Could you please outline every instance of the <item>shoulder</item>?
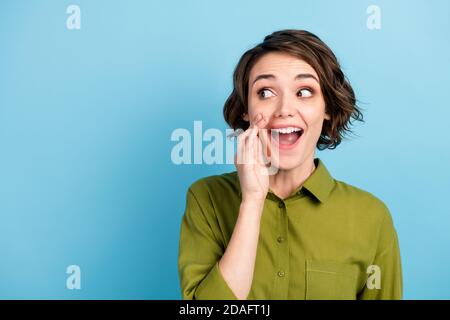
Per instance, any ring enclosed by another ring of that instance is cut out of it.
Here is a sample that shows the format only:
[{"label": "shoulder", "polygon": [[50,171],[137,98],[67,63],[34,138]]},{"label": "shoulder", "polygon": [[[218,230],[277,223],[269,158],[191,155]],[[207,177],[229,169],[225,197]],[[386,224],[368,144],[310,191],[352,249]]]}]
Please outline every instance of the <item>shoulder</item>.
[{"label": "shoulder", "polygon": [[[187,208],[196,208],[195,212],[191,212],[190,215],[202,212],[204,217],[208,220],[210,226],[217,226],[218,222],[222,227],[234,225],[232,223],[237,217],[241,200],[239,181],[237,172],[228,172],[222,174],[207,176],[194,181],[189,187],[187,194]],[[186,211],[193,211],[189,209]]]},{"label": "shoulder", "polygon": [[374,219],[381,223],[383,222],[392,223],[392,219],[390,211],[386,203],[377,196],[368,191],[348,183],[341,181],[335,179],[335,184],[332,193],[334,197],[346,202],[346,206],[350,206],[354,211],[362,215],[367,219]]},{"label": "shoulder", "polygon": [[350,184],[340,181],[335,180],[335,184],[333,192],[337,197],[337,199],[341,199],[343,207],[346,212],[346,216],[358,226],[359,233],[365,234],[377,244],[378,250],[382,250],[389,247],[395,237],[396,233],[392,216],[390,210],[384,201],[372,193]]},{"label": "shoulder", "polygon": [[200,178],[193,182],[189,187],[189,189],[194,195],[201,196],[221,194],[223,195],[228,194],[238,194],[240,191],[240,186],[238,176],[236,171],[215,175],[212,175]]}]

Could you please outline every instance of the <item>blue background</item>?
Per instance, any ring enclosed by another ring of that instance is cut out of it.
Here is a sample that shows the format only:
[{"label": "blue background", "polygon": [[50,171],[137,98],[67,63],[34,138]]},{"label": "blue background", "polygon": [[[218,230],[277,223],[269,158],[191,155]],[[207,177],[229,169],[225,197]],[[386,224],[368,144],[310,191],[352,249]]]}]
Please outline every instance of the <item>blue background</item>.
[{"label": "blue background", "polygon": [[[316,33],[335,51],[364,108],[366,122],[355,127],[356,134],[333,151],[318,152],[335,178],[368,190],[383,200],[390,209],[399,235],[404,275],[404,292],[407,299],[450,299],[450,212],[447,199],[450,188],[450,146],[448,135],[450,89],[450,48],[448,40],[450,1],[237,1],[22,1],[0,2],[0,298],[180,299],[177,264],[179,230],[188,185],[200,177],[234,170],[233,165],[173,165],[169,154],[176,143],[169,139],[175,128],[193,129],[193,120],[203,120],[203,129],[218,128],[224,132],[227,127],[222,117],[222,106],[230,91],[232,71],[240,55],[275,30],[287,28],[305,29]],[[80,265],[82,272],[82,290],[66,289],[66,267],[72,264]],[[81,30],[68,30],[66,9],[71,3],[81,7]],[[381,7],[381,30],[368,30],[366,8],[372,4]]]}]

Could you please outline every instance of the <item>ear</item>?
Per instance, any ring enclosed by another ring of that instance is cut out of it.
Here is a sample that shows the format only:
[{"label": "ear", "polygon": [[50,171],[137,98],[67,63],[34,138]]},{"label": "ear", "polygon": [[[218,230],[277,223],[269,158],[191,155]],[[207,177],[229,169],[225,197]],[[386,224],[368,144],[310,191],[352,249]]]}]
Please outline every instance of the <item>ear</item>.
[{"label": "ear", "polygon": [[242,115],[242,119],[246,121],[249,121],[249,117],[247,113],[245,113]]},{"label": "ear", "polygon": [[331,120],[331,118],[329,114],[327,113],[325,113],[325,115],[324,119],[329,120]]}]

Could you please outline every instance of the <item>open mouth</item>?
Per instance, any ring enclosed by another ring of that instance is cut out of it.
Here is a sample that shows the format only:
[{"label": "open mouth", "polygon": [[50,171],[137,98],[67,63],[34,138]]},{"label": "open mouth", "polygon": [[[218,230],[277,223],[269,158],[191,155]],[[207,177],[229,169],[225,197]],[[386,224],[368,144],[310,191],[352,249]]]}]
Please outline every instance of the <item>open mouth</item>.
[{"label": "open mouth", "polygon": [[271,139],[279,145],[280,149],[290,149],[296,146],[304,132],[305,131],[301,128],[297,127],[290,127],[286,128],[282,128],[274,129],[276,128],[271,129]]}]

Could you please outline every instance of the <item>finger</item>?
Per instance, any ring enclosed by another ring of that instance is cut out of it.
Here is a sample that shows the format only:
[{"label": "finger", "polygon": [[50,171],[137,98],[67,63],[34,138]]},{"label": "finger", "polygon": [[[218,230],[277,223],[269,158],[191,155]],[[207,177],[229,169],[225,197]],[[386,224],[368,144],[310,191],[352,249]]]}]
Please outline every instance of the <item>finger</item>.
[{"label": "finger", "polygon": [[237,141],[238,146],[237,147],[237,151],[238,157],[237,155],[238,164],[248,164],[249,162],[249,152],[247,144],[248,144],[248,138],[249,136],[252,132],[252,126],[250,126],[250,127],[238,136]]},{"label": "finger", "polygon": [[248,133],[243,143],[243,163],[247,164],[251,164],[252,158],[252,143],[254,132],[255,131],[252,127],[247,130],[249,132]]},{"label": "finger", "polygon": [[270,145],[269,130],[263,127],[267,124],[267,120],[263,117],[263,121],[258,123],[261,128],[259,131],[259,137],[262,143],[262,152],[263,156],[267,159],[267,163],[269,161],[270,157]]},{"label": "finger", "polygon": [[[260,139],[258,144],[259,152],[259,163],[260,165],[263,169],[267,169],[270,165],[271,164],[269,159],[264,155],[263,148],[263,144],[261,140]],[[267,171],[263,170],[262,172],[266,172]],[[267,173],[264,174],[267,175]]]},{"label": "finger", "polygon": [[264,152],[263,144],[261,138],[258,138],[257,141],[257,160],[259,165],[265,166],[265,162],[264,155],[263,150]]},{"label": "finger", "polygon": [[244,163],[244,157],[245,143],[245,139],[247,134],[248,133],[244,132],[240,134],[237,139],[237,164],[239,165]]},{"label": "finger", "polygon": [[258,113],[255,117],[254,121],[252,122],[251,126],[255,128],[258,127],[259,123],[261,123],[262,120],[264,120],[264,118],[262,114],[260,113]]},{"label": "finger", "polygon": [[258,128],[251,128],[252,132],[250,134],[248,138],[248,146],[249,158],[250,164],[254,164],[258,163],[257,160],[256,144],[257,140],[259,140],[257,136],[258,132]]},{"label": "finger", "polygon": [[260,138],[262,143],[263,149],[263,154],[268,160],[270,157],[270,142],[269,133],[267,129],[261,129]]},{"label": "finger", "polygon": [[237,164],[244,164],[245,162],[245,158],[246,142],[247,138],[250,133],[250,132],[248,129],[242,133],[238,135],[237,140]]},{"label": "finger", "polygon": [[255,157],[249,153],[253,150],[250,149],[251,143],[249,143],[249,139],[250,135],[255,134],[253,129],[258,128],[258,124],[263,118],[262,114],[258,113],[255,117],[253,122],[251,126],[237,137],[237,160],[238,164],[248,164]]},{"label": "finger", "polygon": [[267,123],[267,121],[264,115],[263,114],[259,114],[257,115],[261,115],[260,116],[259,120],[255,121],[255,127],[261,128],[265,128],[264,127]]}]

